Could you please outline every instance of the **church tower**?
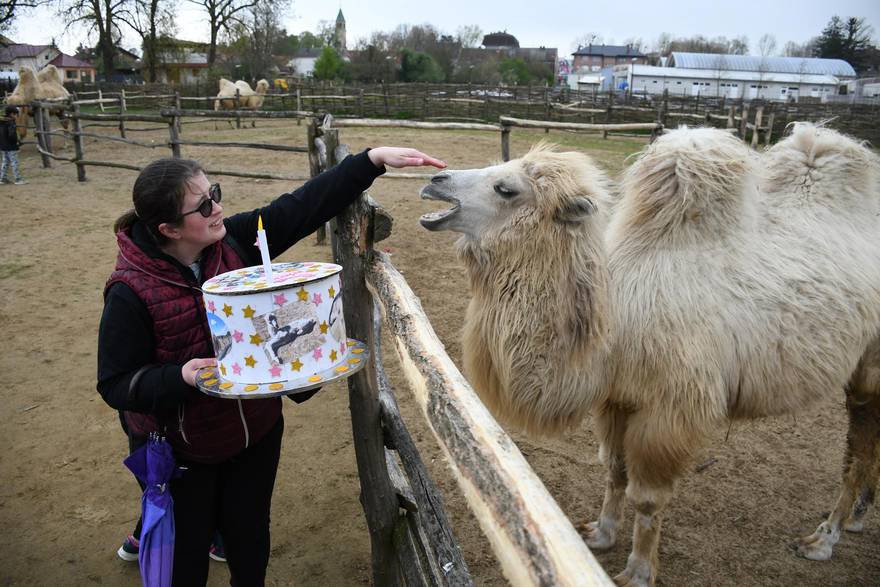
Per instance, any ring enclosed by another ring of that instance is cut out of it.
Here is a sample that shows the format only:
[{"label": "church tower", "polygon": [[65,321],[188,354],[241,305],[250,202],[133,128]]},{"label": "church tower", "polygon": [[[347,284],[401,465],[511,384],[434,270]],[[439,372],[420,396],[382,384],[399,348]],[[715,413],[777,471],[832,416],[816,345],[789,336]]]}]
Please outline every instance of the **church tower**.
[{"label": "church tower", "polygon": [[340,56],[346,52],[346,22],[340,7],[335,24],[335,29],[334,48]]}]

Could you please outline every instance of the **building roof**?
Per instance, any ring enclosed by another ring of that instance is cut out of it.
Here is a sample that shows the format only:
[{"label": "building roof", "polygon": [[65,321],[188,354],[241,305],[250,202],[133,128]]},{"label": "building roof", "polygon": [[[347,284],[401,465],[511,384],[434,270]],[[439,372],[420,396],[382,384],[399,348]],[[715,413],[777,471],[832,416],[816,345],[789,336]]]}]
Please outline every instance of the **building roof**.
[{"label": "building roof", "polygon": [[336,22],[338,23],[340,22],[344,23],[345,21],[341,8],[340,7],[338,14],[336,18]]},{"label": "building roof", "polygon": [[26,57],[35,57],[44,51],[51,48],[51,45],[12,44],[5,47],[0,48],[0,63],[10,63],[16,59]]},{"label": "building roof", "polygon": [[647,57],[631,45],[589,45],[587,46],[580,46],[572,55],[579,56],[592,55],[610,57]]},{"label": "building roof", "polygon": [[510,47],[519,48],[519,42],[514,36],[506,32],[495,32],[483,36],[482,45],[487,48]]},{"label": "building roof", "polygon": [[90,63],[72,56],[67,55],[62,52],[49,63],[57,67],[68,68],[94,68],[94,66]]},{"label": "building roof", "polygon": [[668,64],[673,67],[692,69],[705,69],[735,71],[753,71],[794,74],[827,75],[839,77],[856,77],[855,71],[849,63],[840,59],[809,58],[799,57],[767,57],[740,55],[673,52]]},{"label": "building roof", "polygon": [[751,81],[777,83],[829,85],[839,85],[839,80],[836,76],[824,74],[784,73],[748,70],[690,69],[675,67],[664,67],[635,64],[631,66],[633,75],[638,76],[712,80],[724,82],[733,81],[751,82]]},{"label": "building roof", "polygon": [[294,59],[315,58],[319,58],[323,50],[323,47],[316,47],[314,48],[303,48],[297,49],[294,55]]}]

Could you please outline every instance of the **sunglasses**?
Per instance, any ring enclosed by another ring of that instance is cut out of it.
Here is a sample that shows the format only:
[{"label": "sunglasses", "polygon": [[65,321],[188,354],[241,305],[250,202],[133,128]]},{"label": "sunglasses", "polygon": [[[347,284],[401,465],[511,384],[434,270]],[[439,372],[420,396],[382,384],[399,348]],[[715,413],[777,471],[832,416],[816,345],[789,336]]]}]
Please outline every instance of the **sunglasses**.
[{"label": "sunglasses", "polygon": [[221,188],[219,183],[215,183],[210,185],[208,192],[208,197],[201,201],[199,205],[194,210],[181,214],[181,218],[197,212],[206,218],[210,217],[213,211],[213,203],[220,203],[222,198]]}]

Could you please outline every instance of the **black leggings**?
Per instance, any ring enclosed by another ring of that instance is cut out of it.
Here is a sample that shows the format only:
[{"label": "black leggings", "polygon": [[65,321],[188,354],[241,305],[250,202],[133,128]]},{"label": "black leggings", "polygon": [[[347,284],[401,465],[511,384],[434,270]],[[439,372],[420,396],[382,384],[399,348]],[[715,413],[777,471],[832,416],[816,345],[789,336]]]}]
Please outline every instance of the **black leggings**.
[{"label": "black leggings", "polygon": [[283,429],[283,416],[265,437],[236,456],[220,464],[178,463],[188,468],[179,479],[171,480],[171,493],[174,501],[175,537],[173,585],[186,587],[205,585],[208,576],[209,560],[207,554],[216,529],[222,534],[233,586],[260,586],[264,584],[270,549],[270,506],[279,459]]}]

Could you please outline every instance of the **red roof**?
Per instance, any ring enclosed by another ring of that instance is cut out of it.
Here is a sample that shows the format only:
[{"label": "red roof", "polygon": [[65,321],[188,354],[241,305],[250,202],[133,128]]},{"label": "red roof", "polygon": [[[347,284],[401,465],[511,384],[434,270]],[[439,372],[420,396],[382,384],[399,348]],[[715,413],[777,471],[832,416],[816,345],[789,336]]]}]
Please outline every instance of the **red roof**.
[{"label": "red roof", "polygon": [[90,63],[68,55],[61,53],[49,63],[60,68],[94,68],[94,66]]}]

